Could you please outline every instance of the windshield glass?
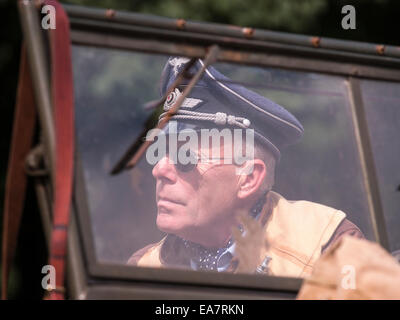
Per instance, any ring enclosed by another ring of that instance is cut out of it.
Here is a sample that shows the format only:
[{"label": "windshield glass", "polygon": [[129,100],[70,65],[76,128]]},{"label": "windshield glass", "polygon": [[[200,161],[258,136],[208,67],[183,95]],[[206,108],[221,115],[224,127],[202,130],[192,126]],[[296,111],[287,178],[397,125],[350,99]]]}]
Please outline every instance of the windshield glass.
[{"label": "windshield glass", "polygon": [[399,209],[400,205],[400,172],[398,169],[398,164],[400,156],[400,140],[398,140],[400,119],[400,97],[399,84],[390,82],[365,80],[361,84],[363,102],[366,109],[366,115],[370,133],[370,137],[375,161],[383,207],[390,245],[390,250],[395,251],[400,250],[400,233],[398,233],[400,221]]},{"label": "windshield glass", "polygon": [[[77,148],[82,168],[96,257],[100,262],[151,267],[187,268],[192,270],[259,272],[272,275],[302,277],[310,273],[309,264],[344,233],[374,240],[350,105],[347,80],[343,77],[252,66],[218,63],[208,68],[191,92],[187,96],[175,117],[155,138],[145,154],[134,168],[112,175],[111,171],[127,150],[149,126],[156,125],[159,115],[162,119],[182,94],[195,73],[201,69],[203,62],[197,62],[181,85],[167,93],[170,86],[188,62],[188,58],[73,45]],[[166,99],[157,110],[145,109],[146,103],[160,98],[163,93]],[[187,135],[179,141],[182,132]]]}]

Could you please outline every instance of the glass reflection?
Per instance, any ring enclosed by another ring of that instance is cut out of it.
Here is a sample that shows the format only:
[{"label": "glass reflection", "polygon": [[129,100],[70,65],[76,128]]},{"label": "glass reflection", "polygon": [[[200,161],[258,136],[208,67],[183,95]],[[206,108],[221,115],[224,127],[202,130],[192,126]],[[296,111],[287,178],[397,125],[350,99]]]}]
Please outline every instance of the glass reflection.
[{"label": "glass reflection", "polygon": [[398,164],[400,156],[400,142],[398,136],[400,125],[400,96],[399,85],[395,83],[374,81],[361,81],[361,86],[368,124],[370,132],[370,136],[378,177],[379,186],[389,239],[391,251],[400,250],[400,234],[399,230],[400,220],[399,210],[400,204],[400,172],[398,169]]},{"label": "glass reflection", "polygon": [[[249,174],[237,174],[238,164],[224,162],[226,149],[234,139],[227,143],[226,137],[213,141],[211,136],[188,148],[190,154],[217,154],[217,164],[204,157],[193,157],[198,163],[194,166],[171,162],[170,154],[162,154],[153,167],[144,157],[134,169],[115,176],[109,174],[111,168],[132,142],[142,131],[151,113],[143,108],[146,102],[159,98],[158,86],[165,91],[187,59],[183,58],[172,63],[165,56],[74,46],[73,50],[76,104],[76,119],[78,146],[82,160],[97,257],[102,262],[125,263],[156,267],[162,266],[200,270],[258,272],[287,276],[303,276],[310,273],[310,265],[316,258],[315,252],[323,251],[344,233],[371,238],[371,227],[349,108],[346,83],[342,78],[299,72],[218,63],[197,84],[174,119],[178,124],[178,132],[171,132],[170,125],[162,132],[168,139],[174,134],[231,126],[243,130],[255,128],[254,153]],[[176,96],[170,95],[164,106],[164,111],[171,107]],[[233,148],[227,152],[233,157],[237,149]],[[239,151],[251,141],[246,138]],[[307,201],[290,202],[285,199]],[[277,174],[273,174],[277,162]]]}]

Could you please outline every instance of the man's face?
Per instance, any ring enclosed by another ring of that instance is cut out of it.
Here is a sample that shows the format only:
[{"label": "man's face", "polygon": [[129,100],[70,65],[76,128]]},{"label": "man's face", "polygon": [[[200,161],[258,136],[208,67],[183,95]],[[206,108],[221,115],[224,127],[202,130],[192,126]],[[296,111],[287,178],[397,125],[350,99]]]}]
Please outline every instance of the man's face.
[{"label": "man's face", "polygon": [[[157,225],[160,230],[169,233],[175,234],[185,239],[210,247],[223,246],[230,236],[231,229],[235,222],[235,209],[238,177],[235,170],[235,166],[231,164],[223,164],[223,160],[214,159],[210,162],[201,160],[193,170],[186,172],[179,171],[167,156],[159,161],[153,169],[152,173],[156,180],[156,198],[158,211],[157,220]],[[211,145],[208,154],[216,155],[215,150]],[[199,147],[196,154],[204,154],[205,150]],[[218,151],[223,157],[223,144]]]}]

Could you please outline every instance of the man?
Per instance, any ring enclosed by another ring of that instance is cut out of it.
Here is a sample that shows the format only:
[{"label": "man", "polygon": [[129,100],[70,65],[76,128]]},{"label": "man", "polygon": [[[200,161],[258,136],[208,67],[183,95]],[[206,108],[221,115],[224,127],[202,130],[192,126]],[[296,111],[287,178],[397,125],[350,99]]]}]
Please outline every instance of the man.
[{"label": "man", "polygon": [[[363,238],[361,231],[347,219],[344,212],[322,205],[306,201],[289,201],[271,190],[274,182],[274,171],[280,157],[280,149],[296,141],[303,135],[303,127],[295,117],[279,105],[231,81],[210,66],[185,100],[159,137],[159,141],[170,142],[165,153],[154,166],[152,173],[156,181],[157,227],[168,234],[159,243],[149,245],[133,254],[127,264],[152,267],[190,268],[196,270],[234,271],[240,261],[235,260],[235,242],[232,236],[232,229],[242,227],[238,221],[238,215],[244,211],[261,224],[263,232],[263,239],[269,246],[262,245],[258,270],[272,275],[302,277],[311,273],[313,264],[326,249],[346,234]],[[172,58],[167,62],[161,80],[161,90],[163,95],[189,60],[184,58]],[[185,145],[177,139],[175,150],[171,145],[171,139],[186,131],[196,132],[203,136],[183,152],[178,151]],[[212,140],[212,134],[203,140],[206,129],[214,133],[241,131],[243,145],[221,139]],[[174,104],[185,87],[186,81],[168,96],[164,105],[164,111],[168,111]],[[239,164],[235,156],[251,145],[255,146],[251,157],[244,157]],[[184,155],[189,153],[197,161],[183,161],[176,155]],[[190,72],[196,72],[204,63],[199,59]],[[169,139],[161,139],[163,134]]]}]

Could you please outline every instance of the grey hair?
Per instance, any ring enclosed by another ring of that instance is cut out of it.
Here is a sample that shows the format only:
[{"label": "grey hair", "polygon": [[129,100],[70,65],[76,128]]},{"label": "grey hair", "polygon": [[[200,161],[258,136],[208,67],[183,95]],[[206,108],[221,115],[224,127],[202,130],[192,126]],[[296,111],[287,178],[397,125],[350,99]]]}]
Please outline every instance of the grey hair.
[{"label": "grey hair", "polygon": [[[259,159],[263,161],[266,167],[266,175],[259,189],[259,193],[265,193],[271,190],[275,182],[275,177],[276,159],[271,151],[263,144],[257,140],[253,140],[250,142],[247,142],[246,138],[244,138],[245,142],[243,145],[246,149],[249,148],[254,150],[254,159]],[[236,148],[233,149],[236,151]],[[247,144],[251,143],[251,145]],[[244,152],[244,150],[241,151]]]},{"label": "grey hair", "polygon": [[255,142],[254,151],[254,158],[262,160],[265,163],[267,172],[264,180],[260,188],[260,192],[264,193],[272,189],[273,186],[275,182],[275,174],[276,160],[275,158],[269,150],[263,145],[258,142]]}]

